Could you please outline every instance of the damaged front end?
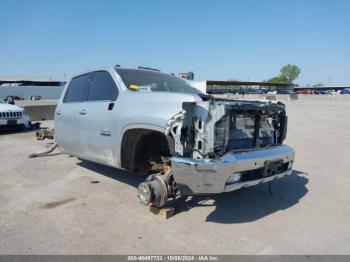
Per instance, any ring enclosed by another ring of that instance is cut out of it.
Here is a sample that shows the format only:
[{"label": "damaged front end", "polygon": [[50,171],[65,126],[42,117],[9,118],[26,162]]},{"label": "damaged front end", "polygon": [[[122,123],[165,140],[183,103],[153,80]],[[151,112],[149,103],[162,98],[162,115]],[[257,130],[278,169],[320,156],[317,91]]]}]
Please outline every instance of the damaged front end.
[{"label": "damaged front end", "polygon": [[173,138],[175,155],[170,158],[171,172],[176,189],[183,195],[189,195],[219,193],[231,191],[269,181],[291,174],[294,157],[294,151],[291,147],[282,144],[286,136],[287,128],[287,118],[284,104],[276,102],[237,100],[222,100],[208,99],[207,101],[197,102],[184,102],[182,111],[169,120],[164,133]]},{"label": "damaged front end", "polygon": [[[284,104],[279,103],[256,101],[209,100],[201,103],[183,103],[183,108],[182,119],[174,123],[173,128],[175,127],[177,137],[173,138],[177,142],[180,140],[182,146],[176,145],[176,149],[182,147],[182,151],[176,151],[182,156],[197,159],[211,159],[220,157],[229,151],[234,152],[252,150],[281,145],[286,136],[287,124],[287,118]],[[181,126],[180,138],[176,126],[180,124]]]}]

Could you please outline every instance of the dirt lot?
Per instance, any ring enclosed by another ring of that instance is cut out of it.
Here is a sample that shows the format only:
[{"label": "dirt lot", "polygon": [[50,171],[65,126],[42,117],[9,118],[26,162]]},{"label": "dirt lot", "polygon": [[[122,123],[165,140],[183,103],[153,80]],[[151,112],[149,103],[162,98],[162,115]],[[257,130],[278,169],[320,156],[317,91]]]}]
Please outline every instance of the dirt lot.
[{"label": "dirt lot", "polygon": [[[47,142],[36,142],[33,131],[0,135],[0,254],[171,254],[175,253],[218,254],[350,254],[350,135],[350,99],[305,99],[297,101],[287,101],[289,120],[288,138],[286,142],[296,149],[295,174],[272,183],[273,195],[269,194],[267,184],[217,196],[184,198],[172,203],[176,208],[176,215],[166,221],[150,214],[148,208],[139,204],[136,195],[137,185],[144,179],[125,172],[80,160],[61,154],[33,159],[28,159],[26,154],[43,149]],[[100,183],[90,183],[96,180]]]}]

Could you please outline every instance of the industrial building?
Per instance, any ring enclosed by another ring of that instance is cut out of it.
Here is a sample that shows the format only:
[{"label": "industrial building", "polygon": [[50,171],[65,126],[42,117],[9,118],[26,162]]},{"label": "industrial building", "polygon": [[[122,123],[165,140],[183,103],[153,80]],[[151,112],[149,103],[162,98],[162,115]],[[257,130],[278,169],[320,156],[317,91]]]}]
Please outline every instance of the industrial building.
[{"label": "industrial building", "polygon": [[188,81],[190,85],[206,93],[211,94],[237,93],[241,94],[250,93],[256,93],[256,94],[269,92],[270,91],[276,91],[282,94],[289,94],[294,92],[295,85],[293,84],[277,83],[257,82],[230,81],[201,80],[203,81]]},{"label": "industrial building", "polygon": [[62,86],[66,83],[66,79],[65,78],[61,78],[45,77],[47,78],[41,77],[29,77],[13,76],[15,77],[7,76],[0,76],[0,86],[18,85],[29,86]]},{"label": "industrial building", "polygon": [[61,93],[66,82],[66,78],[54,78],[50,77],[46,78],[30,77],[0,77],[0,98],[5,98],[9,96],[14,96],[18,97],[22,99],[29,99],[33,96],[39,96],[43,99],[58,99]]},{"label": "industrial building", "polygon": [[318,90],[322,90],[327,91],[325,90],[334,91],[339,91],[341,90],[350,88],[350,85],[346,86],[334,85],[326,85],[324,86],[319,86],[307,87],[303,86],[295,87],[295,91],[299,90],[303,90],[307,89],[308,90],[312,90],[315,94]]}]

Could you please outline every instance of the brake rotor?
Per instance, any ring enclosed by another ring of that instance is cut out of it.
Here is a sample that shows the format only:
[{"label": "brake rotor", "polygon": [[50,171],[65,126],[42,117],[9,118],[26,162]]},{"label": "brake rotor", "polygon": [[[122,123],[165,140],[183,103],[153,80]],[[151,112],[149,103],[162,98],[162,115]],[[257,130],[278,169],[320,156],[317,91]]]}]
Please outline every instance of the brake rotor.
[{"label": "brake rotor", "polygon": [[[161,207],[165,205],[167,201],[168,197],[168,193],[167,186],[164,180],[158,175],[157,174],[154,178],[154,181],[158,183],[159,183],[159,192],[156,192],[160,195],[157,197],[157,201],[151,203],[157,207]],[[156,194],[155,191],[154,193]]]},{"label": "brake rotor", "polygon": [[176,194],[176,184],[172,177],[171,170],[170,166],[163,165],[163,172],[162,172],[148,176],[145,182],[141,183],[138,188],[138,196],[142,204],[147,205],[151,204],[156,207],[163,207],[167,203],[168,197],[174,197]]}]

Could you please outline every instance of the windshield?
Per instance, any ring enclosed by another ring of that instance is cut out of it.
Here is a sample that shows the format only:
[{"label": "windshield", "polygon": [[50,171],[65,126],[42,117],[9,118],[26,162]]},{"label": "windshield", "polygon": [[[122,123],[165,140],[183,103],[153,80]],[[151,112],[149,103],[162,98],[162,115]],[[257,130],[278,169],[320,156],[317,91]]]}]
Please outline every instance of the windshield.
[{"label": "windshield", "polygon": [[140,92],[176,92],[196,94],[203,94],[200,91],[192,87],[185,81],[177,77],[156,71],[146,70],[132,69],[116,68],[117,73],[120,75],[123,81],[128,88],[132,90],[137,90]]},{"label": "windshield", "polygon": [[7,103],[2,99],[0,98],[0,103]]}]

